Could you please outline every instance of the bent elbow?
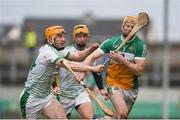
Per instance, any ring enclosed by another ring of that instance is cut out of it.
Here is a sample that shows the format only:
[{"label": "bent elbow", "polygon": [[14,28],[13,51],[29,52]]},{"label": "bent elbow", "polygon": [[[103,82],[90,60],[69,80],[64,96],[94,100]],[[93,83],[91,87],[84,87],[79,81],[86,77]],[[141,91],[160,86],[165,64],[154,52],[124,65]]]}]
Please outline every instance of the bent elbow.
[{"label": "bent elbow", "polygon": [[141,76],[142,74],[142,72],[137,72],[136,71],[135,76]]},{"label": "bent elbow", "polygon": [[137,70],[135,74],[137,76],[141,76],[142,75],[144,71],[142,70]]}]

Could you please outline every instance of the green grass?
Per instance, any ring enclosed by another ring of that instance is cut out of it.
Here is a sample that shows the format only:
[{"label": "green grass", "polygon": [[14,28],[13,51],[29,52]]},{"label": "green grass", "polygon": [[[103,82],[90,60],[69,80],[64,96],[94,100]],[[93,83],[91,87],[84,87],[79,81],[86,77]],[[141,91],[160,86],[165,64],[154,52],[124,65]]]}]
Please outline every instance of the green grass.
[{"label": "green grass", "polygon": [[[148,101],[150,102],[139,102],[135,103],[135,104],[132,110],[129,115],[129,118],[132,118],[137,119],[135,118],[154,119],[152,118],[160,119],[162,118],[162,114],[163,110],[162,103],[158,102],[152,102]],[[17,101],[11,100],[0,100],[0,119],[7,119],[16,118],[16,119],[20,118],[19,104]],[[169,106],[169,115],[170,119],[174,118],[175,119],[180,119],[180,106],[176,103],[170,103]],[[103,116],[105,115],[101,109],[96,102],[93,101],[93,105],[95,109],[96,114],[99,116]],[[75,109],[73,109],[71,118],[78,118],[78,114]],[[110,101],[104,101],[105,104],[111,108],[112,108],[112,105]]]}]

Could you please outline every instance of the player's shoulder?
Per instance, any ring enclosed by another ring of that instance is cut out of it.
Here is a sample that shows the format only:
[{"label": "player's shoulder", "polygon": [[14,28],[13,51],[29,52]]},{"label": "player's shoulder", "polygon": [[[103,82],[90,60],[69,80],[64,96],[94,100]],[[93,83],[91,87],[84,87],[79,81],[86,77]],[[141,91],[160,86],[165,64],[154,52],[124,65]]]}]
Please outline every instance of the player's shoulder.
[{"label": "player's shoulder", "polygon": [[135,43],[136,49],[141,51],[142,50],[146,51],[147,49],[147,45],[145,41],[140,38],[141,37],[136,36],[135,41]]},{"label": "player's shoulder", "polygon": [[115,41],[119,41],[120,37],[120,35],[115,35],[105,40],[104,43],[108,43],[111,44],[115,42]]},{"label": "player's shoulder", "polygon": [[118,40],[116,39],[120,39],[120,35],[115,35],[110,38],[109,39],[113,41]]},{"label": "player's shoulder", "polygon": [[42,46],[41,46],[39,50],[41,52],[45,52],[46,51],[47,52],[52,49],[50,45],[46,44]]},{"label": "player's shoulder", "polygon": [[48,44],[46,44],[42,46],[41,49],[44,50],[49,50],[47,49],[51,50],[55,50],[57,49],[52,46],[53,45]]},{"label": "player's shoulder", "polygon": [[139,44],[145,44],[144,40],[140,38],[140,37],[136,35],[135,38],[136,43]]},{"label": "player's shoulder", "polygon": [[58,55],[59,54],[58,50],[51,45],[50,44],[46,44],[42,46],[39,50],[39,54],[47,55],[50,54],[57,54]]},{"label": "player's shoulder", "polygon": [[66,49],[63,50],[69,50],[74,49],[74,45],[70,45],[64,48]]}]

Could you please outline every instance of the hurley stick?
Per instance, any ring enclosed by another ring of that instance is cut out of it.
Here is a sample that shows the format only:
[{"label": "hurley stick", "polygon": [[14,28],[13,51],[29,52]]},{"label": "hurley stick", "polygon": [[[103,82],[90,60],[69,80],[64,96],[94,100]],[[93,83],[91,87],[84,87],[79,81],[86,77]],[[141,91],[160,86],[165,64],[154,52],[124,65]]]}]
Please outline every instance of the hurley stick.
[{"label": "hurley stick", "polygon": [[138,14],[137,22],[131,31],[125,39],[118,47],[118,49],[117,47],[115,51],[119,51],[126,43],[129,39],[133,37],[135,34],[136,33],[142,28],[146,25],[147,25],[149,21],[149,17],[147,13],[143,12],[142,12]]},{"label": "hurley stick", "polygon": [[[88,93],[98,104],[105,114],[113,117],[114,115],[113,111],[106,106],[103,102],[96,97],[86,85],[83,81],[78,82],[85,88]],[[72,69],[64,62],[63,63],[70,72],[75,76],[76,76],[76,75]]]},{"label": "hurley stick", "polygon": [[[138,14],[138,16],[137,21],[135,25],[131,31],[122,43],[117,47],[115,51],[117,52],[118,51],[127,43],[129,39],[130,39],[142,28],[146,25],[147,25],[149,21],[149,17],[147,13],[146,12],[142,12]],[[104,65],[108,63],[110,59],[109,56],[106,61],[105,59]]]}]

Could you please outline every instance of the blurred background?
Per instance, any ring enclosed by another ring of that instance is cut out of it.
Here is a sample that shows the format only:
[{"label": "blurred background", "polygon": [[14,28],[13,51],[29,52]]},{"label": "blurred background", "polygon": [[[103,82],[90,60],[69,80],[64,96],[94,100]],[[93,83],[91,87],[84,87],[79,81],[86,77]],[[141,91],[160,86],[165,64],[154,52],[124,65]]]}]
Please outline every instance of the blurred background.
[{"label": "blurred background", "polygon": [[[180,73],[179,75],[180,67],[180,23],[179,25],[180,17],[179,11],[180,11],[180,0],[100,0],[0,0],[0,118],[20,118],[19,105],[19,97],[24,85],[28,72],[32,57],[37,53],[37,49],[44,43],[44,28],[50,25],[60,25],[64,26],[67,33],[67,40],[66,45],[72,44],[72,35],[73,27],[77,24],[87,24],[90,30],[90,40],[89,44],[96,42],[101,43],[106,39],[116,34],[120,34],[121,19],[127,15],[137,15],[138,13],[143,11],[148,13],[150,18],[150,23],[138,33],[145,41],[148,46],[147,60],[144,74],[141,78],[141,85],[139,95],[136,103],[128,118],[180,118]],[[96,110],[102,115],[102,111],[98,111],[98,107],[95,103]],[[110,104],[107,100],[105,103]],[[76,113],[74,113],[75,117],[76,117]]]}]

